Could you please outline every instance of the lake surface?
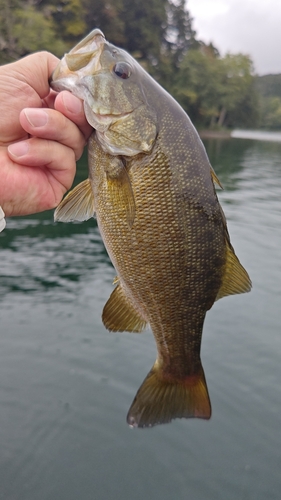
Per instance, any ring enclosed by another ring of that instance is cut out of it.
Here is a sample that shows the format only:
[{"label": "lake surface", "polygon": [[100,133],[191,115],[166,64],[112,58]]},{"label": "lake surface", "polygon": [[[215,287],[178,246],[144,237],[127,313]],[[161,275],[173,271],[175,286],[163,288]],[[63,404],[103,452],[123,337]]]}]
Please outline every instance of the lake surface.
[{"label": "lake surface", "polygon": [[[102,308],[113,288],[114,271],[105,251],[94,220],[79,224],[54,224],[52,211],[29,217],[8,219],[6,229],[0,236],[1,275],[0,288],[0,500],[17,500],[277,500],[281,499],[281,336],[280,319],[281,299],[281,143],[233,139],[224,140],[210,139],[205,144],[213,166],[224,187],[218,194],[226,215],[233,247],[253,280],[252,293],[222,299],[207,313],[202,342],[202,358],[213,408],[211,421],[180,420],[150,429],[130,429],[125,422],[127,412],[138,388],[155,360],[155,343],[150,330],[142,334],[115,334],[105,331],[101,321]],[[79,181],[86,177],[85,160],[79,166]]]}]

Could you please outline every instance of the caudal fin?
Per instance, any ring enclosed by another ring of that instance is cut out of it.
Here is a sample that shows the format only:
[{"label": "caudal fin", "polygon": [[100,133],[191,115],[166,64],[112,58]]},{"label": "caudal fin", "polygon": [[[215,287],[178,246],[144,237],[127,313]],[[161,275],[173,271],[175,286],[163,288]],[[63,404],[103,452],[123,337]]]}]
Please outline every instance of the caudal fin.
[{"label": "caudal fin", "polygon": [[182,379],[174,379],[165,377],[162,370],[156,362],[139,389],[131,406],[127,416],[127,421],[130,426],[135,427],[151,427],[158,424],[167,423],[176,418],[196,418],[209,419],[211,416],[211,406],[202,364],[196,374]]}]

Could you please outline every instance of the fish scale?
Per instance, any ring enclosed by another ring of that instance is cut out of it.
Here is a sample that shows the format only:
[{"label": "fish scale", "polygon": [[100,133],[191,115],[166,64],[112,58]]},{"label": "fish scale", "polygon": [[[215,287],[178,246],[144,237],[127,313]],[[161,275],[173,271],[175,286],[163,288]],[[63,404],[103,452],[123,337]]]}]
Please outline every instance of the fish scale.
[{"label": "fish scale", "polygon": [[94,130],[88,144],[89,158],[89,180],[80,184],[66,196],[55,212],[56,220],[66,221],[87,219],[95,213],[103,241],[118,275],[117,284],[104,308],[102,317],[105,327],[112,331],[142,332],[148,323],[155,338],[158,358],[137,393],[126,418],[131,426],[146,427],[184,417],[211,418],[211,406],[200,356],[202,330],[206,313],[217,299],[230,294],[250,291],[251,283],[247,273],[238,260],[231,245],[224,215],[217,198],[213,182],[219,182],[209,162],[203,145],[187,115],[171,96],[154,81],[130,55],[107,42],[99,30],[95,30],[63,59],[53,74],[52,85],[57,92],[66,88],[84,100],[86,116]]}]

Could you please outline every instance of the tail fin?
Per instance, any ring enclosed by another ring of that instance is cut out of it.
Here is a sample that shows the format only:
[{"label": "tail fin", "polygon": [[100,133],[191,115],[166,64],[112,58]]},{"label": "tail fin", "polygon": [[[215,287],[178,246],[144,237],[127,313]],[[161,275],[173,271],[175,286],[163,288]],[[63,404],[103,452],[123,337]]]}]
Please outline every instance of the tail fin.
[{"label": "tail fin", "polygon": [[157,424],[167,423],[176,418],[191,418],[195,417],[205,419],[211,418],[211,406],[202,364],[196,374],[182,379],[175,379],[164,377],[162,370],[156,362],[139,389],[131,406],[127,416],[127,421],[130,426],[135,427],[151,427]]}]

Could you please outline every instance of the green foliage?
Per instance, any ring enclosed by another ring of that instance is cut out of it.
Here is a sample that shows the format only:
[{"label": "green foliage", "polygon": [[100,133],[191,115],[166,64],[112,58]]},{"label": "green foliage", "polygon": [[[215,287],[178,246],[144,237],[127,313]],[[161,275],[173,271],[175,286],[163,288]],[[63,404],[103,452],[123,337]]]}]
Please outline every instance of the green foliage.
[{"label": "green foliage", "polygon": [[185,0],[178,0],[176,1],[170,1],[166,2],[166,19],[164,37],[164,45],[170,54],[172,58],[175,67],[177,67],[180,62],[187,51],[192,48],[198,47],[198,43],[195,38],[196,34],[192,27],[192,20],[189,13],[186,9],[186,4]]},{"label": "green foliage", "polygon": [[255,107],[257,102],[254,86],[254,81],[252,63],[249,57],[241,54],[235,55],[226,55],[222,59],[212,45],[206,46],[202,44],[199,49],[190,50],[181,62],[174,89],[174,94],[185,109],[187,109],[193,121],[200,126],[212,127],[216,125],[233,127],[253,125],[257,120]]},{"label": "green foliage", "polygon": [[224,125],[232,127],[254,125],[258,119],[254,108],[249,103],[257,104],[255,93],[253,71],[253,67],[251,59],[247,56],[242,54],[233,55],[227,54],[224,58],[220,59],[221,70],[220,91],[221,114],[225,109],[225,116],[223,122],[219,116],[219,125]]},{"label": "green foliage", "polygon": [[87,30],[87,26],[83,14],[83,8],[81,4],[80,0],[66,0],[59,5],[59,9],[56,1],[55,6],[52,10],[53,18],[60,30],[60,33],[62,33],[64,38],[71,41],[76,38],[82,38]]},{"label": "green foliage", "polygon": [[261,109],[260,126],[265,129],[280,130],[281,128],[281,97],[275,96],[271,97],[263,98],[261,104]]},{"label": "green foliage", "polygon": [[40,50],[47,50],[51,51],[57,55],[62,56],[67,45],[61,40],[56,40],[55,31],[50,17],[45,17],[44,13],[39,12],[32,6],[28,6],[24,9],[17,9],[14,13],[14,18],[13,35],[16,45],[17,51],[21,57],[22,56]]},{"label": "green foliage", "polygon": [[85,22],[87,27],[85,33],[89,32],[95,28],[99,28],[103,31],[105,35],[112,43],[122,47],[126,46],[126,39],[127,41],[126,32],[127,27],[126,25],[127,21],[126,12],[124,16],[124,4],[123,0],[81,0],[81,5]]},{"label": "green foliage", "polygon": [[260,127],[266,129],[281,130],[281,74],[277,75],[265,75],[260,77],[256,77],[255,86],[260,95],[260,124],[259,122]]},{"label": "green foliage", "polygon": [[209,57],[203,50],[193,49],[188,52],[181,62],[173,90],[173,93],[177,99],[188,112],[192,120],[196,123],[205,126],[209,126],[215,119],[219,113],[219,90],[218,85],[219,73],[219,69],[216,58],[212,53]]},{"label": "green foliage", "polygon": [[257,90],[262,97],[271,97],[276,96],[281,98],[281,74],[268,74],[270,75],[257,76],[255,80],[255,85]]},{"label": "green foliage", "polygon": [[158,62],[164,30],[163,26],[166,18],[165,6],[165,2],[158,0],[142,0],[141,2],[138,0],[123,0],[123,17],[126,18],[126,49],[133,53],[138,52],[140,55],[140,59],[148,60],[151,64]]},{"label": "green foliage", "polygon": [[51,17],[46,10],[40,11],[27,2],[12,1],[6,0],[1,0],[0,7],[2,7],[0,18],[1,37],[0,42],[2,46],[0,61],[2,63],[17,59],[35,51],[44,50],[48,50],[59,56],[62,56],[67,47],[63,40],[57,38],[54,25]]}]

